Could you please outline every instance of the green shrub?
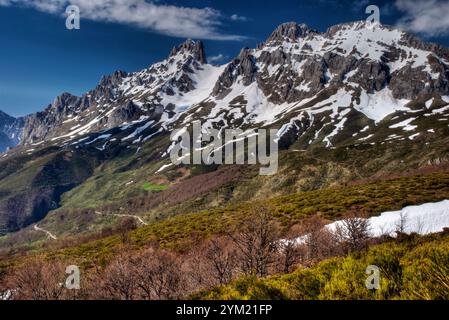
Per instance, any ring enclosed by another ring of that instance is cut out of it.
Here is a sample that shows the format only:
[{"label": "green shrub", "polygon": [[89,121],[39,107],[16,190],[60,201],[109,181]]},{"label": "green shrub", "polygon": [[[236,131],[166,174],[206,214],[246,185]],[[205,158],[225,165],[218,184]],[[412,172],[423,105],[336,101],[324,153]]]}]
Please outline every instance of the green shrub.
[{"label": "green shrub", "polygon": [[[292,299],[296,300],[315,299],[342,300],[395,299],[449,299],[449,235],[444,236],[425,236],[417,239],[413,238],[403,243],[396,241],[372,247],[367,251],[341,258],[333,258],[322,262],[308,269],[300,269],[290,274],[273,276],[259,279],[252,277],[240,279],[227,286],[216,288],[199,296],[200,298],[215,299]],[[380,268],[380,288],[376,290],[367,290],[365,283],[368,277],[366,270],[371,264]]]},{"label": "green shrub", "polygon": [[449,243],[445,243],[431,243],[425,244],[407,254],[404,258],[402,262],[404,270],[403,283],[404,288],[402,298],[407,299],[440,299],[449,300]]}]

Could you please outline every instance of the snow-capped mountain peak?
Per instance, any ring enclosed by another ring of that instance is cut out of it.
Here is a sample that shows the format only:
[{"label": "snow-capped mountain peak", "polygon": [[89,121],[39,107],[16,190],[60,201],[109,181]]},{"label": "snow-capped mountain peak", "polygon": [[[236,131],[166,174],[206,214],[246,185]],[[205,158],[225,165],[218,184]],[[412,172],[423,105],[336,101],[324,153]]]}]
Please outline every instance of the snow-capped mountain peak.
[{"label": "snow-capped mountain peak", "polygon": [[289,23],[284,23],[277,27],[266,41],[265,44],[278,44],[286,42],[297,42],[301,38],[305,38],[310,35],[316,34],[318,32],[310,28],[305,24],[299,24],[295,22],[287,22]]},{"label": "snow-capped mountain peak", "polygon": [[72,139],[84,134],[92,133],[126,124],[144,118],[161,117],[164,113],[166,118],[170,118],[175,114],[176,110],[185,108],[186,103],[190,103],[195,99],[207,96],[216,79],[210,79],[221,69],[207,64],[203,44],[199,41],[189,40],[174,48],[166,59],[139,72],[129,73],[122,71],[117,71],[111,75],[102,77],[97,87],[80,97],[65,93],[60,96],[42,112],[30,116],[26,123],[24,131],[23,144],[36,143],[45,139],[60,140]]},{"label": "snow-capped mountain peak", "polygon": [[[422,42],[405,32],[387,26],[359,21],[330,27],[326,32],[318,32],[305,25],[292,22],[279,25],[265,42],[253,49],[243,48],[237,57],[224,66],[208,65],[203,43],[189,39],[173,49],[167,58],[141,71],[130,73],[119,71],[102,79],[97,87],[80,98],[65,93],[59,97],[44,111],[28,118],[25,125],[23,144],[35,143],[46,139],[64,145],[74,140],[78,141],[80,136],[119,128],[122,135],[135,126],[139,129],[132,142],[139,144],[159,133],[188,125],[191,121],[201,120],[206,127],[250,127],[273,126],[281,129],[280,139],[307,139],[306,145],[321,143],[329,147],[335,144],[348,126],[353,132],[343,134],[346,138],[350,136],[367,138],[386,117],[393,114],[410,118],[418,108],[426,108],[424,102],[432,98],[435,106],[444,107],[449,97],[449,49]],[[361,124],[353,126],[353,120]]]},{"label": "snow-capped mountain peak", "polygon": [[174,47],[170,53],[169,58],[174,57],[178,55],[190,55],[197,61],[202,64],[203,64],[207,63],[205,51],[204,49],[204,45],[202,41],[194,41],[191,39],[189,39],[177,47]]}]

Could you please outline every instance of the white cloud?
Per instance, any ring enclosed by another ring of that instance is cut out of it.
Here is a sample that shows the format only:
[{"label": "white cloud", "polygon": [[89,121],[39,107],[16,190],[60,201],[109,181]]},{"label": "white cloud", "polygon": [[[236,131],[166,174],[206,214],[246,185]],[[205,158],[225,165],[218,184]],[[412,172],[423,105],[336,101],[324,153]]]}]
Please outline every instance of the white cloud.
[{"label": "white cloud", "polygon": [[234,21],[240,21],[244,22],[248,20],[248,18],[244,16],[236,15],[238,14],[234,14],[230,16],[230,19]]},{"label": "white cloud", "polygon": [[227,56],[226,56],[220,53],[220,54],[214,56],[208,57],[208,61],[211,63],[214,63],[222,61],[227,59],[229,57]]},{"label": "white cloud", "polygon": [[31,7],[37,10],[53,14],[64,15],[65,9],[70,4],[78,6],[80,9],[81,18],[97,21],[116,23],[135,26],[144,29],[175,37],[186,37],[202,39],[223,40],[243,40],[245,37],[239,35],[225,34],[219,31],[220,27],[224,18],[220,12],[212,8],[194,8],[160,4],[151,1],[141,0],[27,0],[0,0],[0,6],[10,6],[15,5]]},{"label": "white cloud", "polygon": [[443,0],[396,0],[395,5],[396,9],[404,13],[404,16],[398,21],[397,26],[403,29],[413,32],[420,33],[426,36],[442,36],[449,35],[449,1]]}]

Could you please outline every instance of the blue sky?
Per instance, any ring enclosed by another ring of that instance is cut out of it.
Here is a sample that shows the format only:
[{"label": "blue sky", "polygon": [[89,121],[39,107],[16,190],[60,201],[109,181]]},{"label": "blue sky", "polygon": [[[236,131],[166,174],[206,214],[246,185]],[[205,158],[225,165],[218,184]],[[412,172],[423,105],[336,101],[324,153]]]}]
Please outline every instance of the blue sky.
[{"label": "blue sky", "polygon": [[[449,46],[449,0],[400,0],[388,1],[316,0],[236,1],[232,0],[220,1],[203,0],[185,1],[109,0],[0,0],[0,110],[16,116],[42,110],[58,95],[64,91],[79,95],[94,87],[102,76],[116,70],[137,71],[166,57],[173,46],[179,44],[186,38],[202,39],[205,43],[208,57],[218,63],[224,63],[236,55],[243,46],[252,47],[265,40],[277,25],[290,21],[302,22],[321,31],[334,24],[367,18],[365,7],[372,3],[381,7],[381,23],[397,25],[427,40]],[[81,30],[66,30],[64,11],[69,3],[78,5],[81,10]]]}]

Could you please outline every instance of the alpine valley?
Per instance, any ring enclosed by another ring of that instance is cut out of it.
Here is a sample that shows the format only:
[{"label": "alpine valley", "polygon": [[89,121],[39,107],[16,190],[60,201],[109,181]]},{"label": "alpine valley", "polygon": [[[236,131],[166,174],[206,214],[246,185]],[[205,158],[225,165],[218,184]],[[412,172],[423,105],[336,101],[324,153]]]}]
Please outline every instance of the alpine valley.
[{"label": "alpine valley", "polygon": [[[238,227],[255,203],[268,203],[283,233],[307,218],[317,215],[330,222],[341,219],[356,208],[371,217],[410,206],[442,201],[449,197],[449,49],[436,44],[427,43],[408,33],[388,26],[359,21],[332,26],[325,33],[295,22],[282,24],[262,43],[255,48],[244,48],[226,65],[209,64],[203,42],[189,39],[172,50],[166,59],[137,72],[118,71],[102,78],[96,87],[81,96],[63,93],[42,111],[17,119],[0,114],[0,185],[0,248],[4,258],[0,270],[7,270],[29,256],[42,253],[48,257],[73,261],[87,269],[97,265],[105,266],[125,247],[137,251],[150,244],[178,252],[184,252],[195,243]],[[169,135],[175,130],[190,130],[193,121],[201,121],[202,130],[236,128],[243,130],[242,139],[253,134],[256,129],[278,129],[279,167],[277,174],[261,177],[258,165],[172,165],[169,151],[174,147]],[[228,288],[201,297],[246,298]],[[122,224],[130,219],[136,225],[127,230]]]}]

